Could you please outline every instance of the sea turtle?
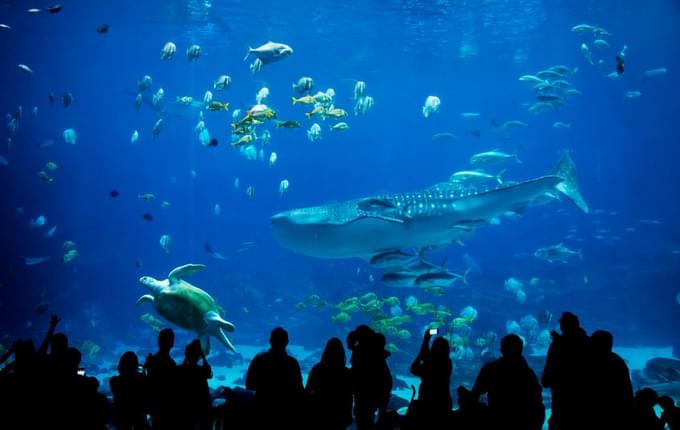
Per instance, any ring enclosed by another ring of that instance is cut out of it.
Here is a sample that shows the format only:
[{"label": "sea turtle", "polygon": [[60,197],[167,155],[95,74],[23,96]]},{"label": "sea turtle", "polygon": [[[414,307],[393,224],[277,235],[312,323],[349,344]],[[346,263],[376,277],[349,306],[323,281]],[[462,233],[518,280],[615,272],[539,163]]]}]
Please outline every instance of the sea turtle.
[{"label": "sea turtle", "polygon": [[188,283],[183,279],[202,270],[207,266],[200,264],[186,264],[173,269],[165,280],[158,280],[150,276],[143,276],[138,281],[150,290],[150,294],[145,294],[138,299],[137,305],[150,303],[154,305],[159,315],[182,328],[196,332],[199,336],[204,352],[209,353],[209,336],[214,336],[228,348],[235,353],[235,348],[223,331],[233,332],[235,328],[233,324],[223,319],[220,315],[220,309],[216,302],[207,292]]}]

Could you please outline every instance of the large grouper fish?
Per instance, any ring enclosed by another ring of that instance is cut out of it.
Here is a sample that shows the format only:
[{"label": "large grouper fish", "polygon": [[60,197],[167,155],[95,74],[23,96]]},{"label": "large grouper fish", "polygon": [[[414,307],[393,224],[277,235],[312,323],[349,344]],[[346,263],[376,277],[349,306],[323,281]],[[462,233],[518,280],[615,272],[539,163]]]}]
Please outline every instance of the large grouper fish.
[{"label": "large grouper fish", "polygon": [[522,182],[506,183],[494,189],[486,190],[473,189],[454,182],[437,184],[421,191],[373,196],[320,206],[295,209],[279,213],[271,217],[273,236],[284,246],[296,252],[309,256],[325,258],[342,258],[357,257],[369,259],[382,253],[410,248],[423,249],[445,246],[468,237],[475,229],[508,212],[520,213],[529,206],[545,203],[564,195],[584,212],[588,213],[588,207],[580,193],[576,179],[575,164],[566,152],[549,174]]}]

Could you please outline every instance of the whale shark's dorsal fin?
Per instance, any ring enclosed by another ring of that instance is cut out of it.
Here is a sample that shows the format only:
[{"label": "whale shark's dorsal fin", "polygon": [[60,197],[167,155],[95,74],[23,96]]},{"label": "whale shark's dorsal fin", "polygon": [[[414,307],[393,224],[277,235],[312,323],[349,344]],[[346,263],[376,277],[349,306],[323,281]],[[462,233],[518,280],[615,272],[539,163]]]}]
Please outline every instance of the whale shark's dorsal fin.
[{"label": "whale shark's dorsal fin", "polygon": [[576,180],[576,172],[575,165],[571,157],[568,153],[564,153],[564,154],[550,173],[550,175],[558,176],[564,180],[555,187],[555,188],[561,192],[575,204],[580,209],[585,213],[589,213],[589,209],[579,190],[578,184]]},{"label": "whale shark's dorsal fin", "polygon": [[183,279],[195,273],[202,271],[206,266],[202,264],[196,264],[190,263],[175,268],[168,274],[168,278],[171,283],[181,279]]}]

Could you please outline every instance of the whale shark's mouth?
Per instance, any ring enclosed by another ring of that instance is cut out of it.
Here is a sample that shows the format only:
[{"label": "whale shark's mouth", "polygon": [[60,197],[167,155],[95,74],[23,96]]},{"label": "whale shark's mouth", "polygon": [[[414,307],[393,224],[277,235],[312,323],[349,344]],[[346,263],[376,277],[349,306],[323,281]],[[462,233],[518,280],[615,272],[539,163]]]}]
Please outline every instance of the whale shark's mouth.
[{"label": "whale shark's mouth", "polygon": [[298,225],[319,225],[328,223],[331,219],[326,212],[325,207],[312,207],[308,208],[303,208],[282,212],[272,216],[270,220],[273,226]]}]

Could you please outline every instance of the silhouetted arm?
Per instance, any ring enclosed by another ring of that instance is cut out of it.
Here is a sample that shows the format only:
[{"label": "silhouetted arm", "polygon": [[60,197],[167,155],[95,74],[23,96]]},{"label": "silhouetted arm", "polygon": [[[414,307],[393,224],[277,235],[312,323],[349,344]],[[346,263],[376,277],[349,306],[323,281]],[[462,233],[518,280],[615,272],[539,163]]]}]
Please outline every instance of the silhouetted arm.
[{"label": "silhouetted arm", "polygon": [[258,386],[259,370],[258,371],[259,363],[259,356],[256,355],[252,360],[248,368],[246,376],[245,384],[246,390],[257,391]]},{"label": "silhouetted arm", "polygon": [[620,356],[616,355],[619,366],[620,367],[621,383],[622,384],[621,389],[622,402],[628,410],[632,410],[634,403],[634,393],[630,376],[630,372],[628,367],[625,362]]},{"label": "silhouetted arm", "polygon": [[489,388],[489,382],[490,377],[489,372],[489,368],[488,364],[482,367],[475,381],[472,389],[472,393],[477,400],[481,395],[488,393]]},{"label": "silhouetted arm", "polygon": [[50,341],[53,335],[55,329],[60,319],[59,319],[58,315],[55,314],[50,317],[50,325],[47,333],[37,352],[38,355],[45,355]]},{"label": "silhouetted arm", "polygon": [[206,357],[201,348],[201,357],[203,362],[202,365],[202,369],[204,372],[204,377],[207,379],[211,379],[213,376],[212,369],[208,362]]},{"label": "silhouetted arm", "polygon": [[552,342],[549,347],[546,358],[546,362],[544,368],[541,378],[541,383],[543,387],[547,388],[551,388],[554,386],[556,375],[556,366],[555,361],[557,353],[556,349],[557,347],[558,338],[554,337]]},{"label": "silhouetted arm", "polygon": [[425,333],[421,347],[418,354],[412,364],[411,363],[410,372],[415,376],[422,377],[424,373],[425,361],[427,360],[429,353],[429,340],[432,339],[428,329]]},{"label": "silhouetted arm", "polygon": [[304,391],[304,388],[302,379],[301,370],[297,361],[298,360],[292,359],[293,363],[294,380],[293,381],[295,390],[300,393]]},{"label": "silhouetted arm", "polygon": [[305,392],[308,394],[313,394],[316,392],[317,388],[317,381],[318,367],[314,366],[310,372],[308,376],[307,383],[305,388]]}]

